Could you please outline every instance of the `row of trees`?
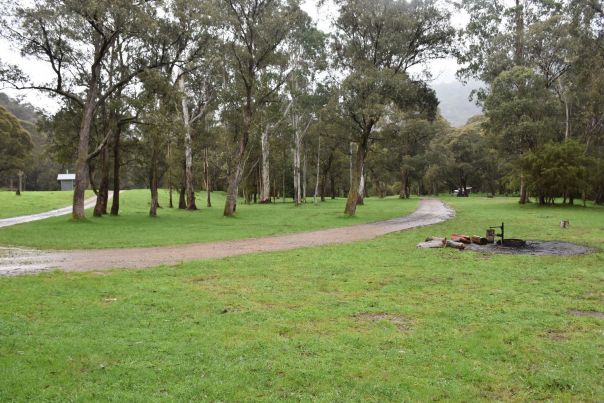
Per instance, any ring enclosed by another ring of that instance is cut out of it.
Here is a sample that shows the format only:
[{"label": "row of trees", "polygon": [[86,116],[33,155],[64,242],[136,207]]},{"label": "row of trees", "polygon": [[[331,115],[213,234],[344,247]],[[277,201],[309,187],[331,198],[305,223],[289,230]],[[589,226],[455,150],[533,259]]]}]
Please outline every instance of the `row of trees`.
[{"label": "row of trees", "polygon": [[483,127],[497,153],[501,172],[511,185],[520,184],[520,203],[527,203],[530,191],[536,195],[541,203],[554,200],[554,196],[562,196],[571,202],[576,196],[591,197],[598,203],[604,202],[602,166],[604,155],[604,87],[601,79],[604,75],[604,18],[602,1],[594,0],[543,1],[539,0],[516,0],[511,5],[508,1],[463,0],[460,5],[470,14],[470,22],[461,35],[460,62],[466,67],[459,72],[462,78],[477,77],[488,85],[476,95],[484,109],[486,118]]},{"label": "row of trees", "polygon": [[[1,32],[24,55],[48,62],[55,78],[46,84],[30,78],[17,66],[1,64],[0,80],[15,88],[41,90],[56,96],[62,110],[44,120],[41,128],[50,135],[50,151],[61,164],[74,164],[76,175],[73,218],[84,218],[84,191],[90,182],[99,195],[95,215],[107,213],[109,189],[120,190],[123,181],[148,185],[151,190],[150,215],[157,214],[159,186],[164,186],[179,196],[178,207],[194,210],[199,206],[194,193],[201,185],[209,191],[215,189],[226,190],[225,216],[234,215],[238,196],[263,203],[289,195],[298,206],[312,190],[315,199],[347,193],[346,213],[353,216],[366,195],[434,193],[456,189],[465,196],[468,186],[488,192],[505,192],[520,187],[521,202],[527,202],[530,189],[543,203],[559,194],[568,198],[593,196],[598,203],[604,201],[602,170],[603,133],[602,88],[603,50],[601,2],[592,0],[554,1],[518,1],[510,8],[505,1],[465,0],[459,4],[472,16],[467,28],[457,34],[450,24],[450,13],[435,0],[337,0],[338,13],[331,36],[319,31],[294,0],[94,1],[40,0],[20,6],[5,1]],[[455,130],[437,114],[438,100],[422,74],[411,74],[430,60],[454,54],[464,66],[461,78],[478,77],[486,87],[476,95],[486,113]],[[536,180],[551,164],[564,165],[566,182],[581,178],[579,187]],[[111,214],[119,213],[119,192],[113,192]],[[566,159],[541,156],[561,152]]]}]

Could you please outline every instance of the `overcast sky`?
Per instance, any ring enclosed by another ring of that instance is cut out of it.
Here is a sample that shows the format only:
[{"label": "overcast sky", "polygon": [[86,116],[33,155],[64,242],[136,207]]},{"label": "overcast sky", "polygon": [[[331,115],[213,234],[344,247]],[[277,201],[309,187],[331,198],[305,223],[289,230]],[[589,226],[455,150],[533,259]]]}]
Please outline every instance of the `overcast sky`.
[{"label": "overcast sky", "polygon": [[[18,52],[11,48],[10,44],[5,40],[0,37],[0,58],[4,63],[18,64],[21,68],[38,82],[43,81],[50,81],[53,77],[52,71],[47,63],[36,60],[22,58]],[[328,0],[325,5],[318,7],[315,0],[304,0],[302,7],[316,22],[320,29],[327,32],[331,31],[331,22],[336,14],[336,9]],[[432,61],[425,67],[430,71],[434,83],[452,82],[456,80],[455,76],[458,66],[455,59],[449,58],[445,59]],[[44,94],[33,90],[17,91],[5,88],[1,88],[0,91],[7,93],[10,97],[21,97],[26,101],[49,112],[55,112],[58,108],[57,102]],[[463,14],[455,13],[452,20],[453,24],[457,28],[461,27],[467,19]]]}]

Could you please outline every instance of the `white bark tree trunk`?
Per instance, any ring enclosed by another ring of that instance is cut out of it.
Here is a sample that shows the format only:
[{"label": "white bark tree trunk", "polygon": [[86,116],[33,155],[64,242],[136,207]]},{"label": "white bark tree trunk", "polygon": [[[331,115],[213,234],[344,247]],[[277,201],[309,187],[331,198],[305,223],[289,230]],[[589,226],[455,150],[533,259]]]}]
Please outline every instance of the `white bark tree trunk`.
[{"label": "white bark tree trunk", "polygon": [[365,181],[364,162],[361,168],[361,174],[358,192],[358,204],[362,205],[364,201],[365,189]]},{"label": "white bark tree trunk", "polygon": [[188,104],[187,96],[185,90],[185,86],[184,75],[181,75],[178,80],[178,87],[181,93],[182,98],[181,102],[183,122],[185,130],[184,147],[185,145],[185,189],[187,210],[196,210],[195,195],[193,185],[192,148],[191,123],[191,119]]},{"label": "white bark tree trunk", "polygon": [[262,163],[261,184],[261,188],[260,203],[270,203],[271,199],[270,188],[270,164],[269,155],[270,151],[269,146],[269,132],[270,126],[267,124],[262,134],[261,141]]},{"label": "white bark tree trunk", "polygon": [[315,204],[317,204],[317,199],[319,190],[320,172],[320,161],[321,141],[321,137],[319,133],[318,140],[317,158],[316,167],[316,177],[314,193],[313,202]]},{"label": "white bark tree trunk", "polygon": [[301,202],[301,140],[300,133],[296,125],[295,129],[294,140],[294,187],[295,191],[294,198],[295,205],[298,206]]},{"label": "white bark tree trunk", "polygon": [[307,163],[306,152],[304,152],[302,168],[302,201],[306,203],[307,189]]}]

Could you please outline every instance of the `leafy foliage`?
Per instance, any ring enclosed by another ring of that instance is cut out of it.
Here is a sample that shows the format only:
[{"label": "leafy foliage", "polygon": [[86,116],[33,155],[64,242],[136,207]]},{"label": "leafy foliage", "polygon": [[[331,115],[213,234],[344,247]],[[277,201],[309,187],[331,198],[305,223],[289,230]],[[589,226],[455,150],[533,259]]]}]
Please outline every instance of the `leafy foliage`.
[{"label": "leafy foliage", "polygon": [[0,106],[0,173],[12,170],[22,170],[25,168],[33,148],[33,143],[30,134],[23,128],[18,119],[4,108]]},{"label": "leafy foliage", "polygon": [[594,164],[594,160],[585,154],[585,147],[576,141],[572,140],[564,143],[548,143],[523,157],[521,165],[530,178],[530,186],[539,198],[540,204],[553,204],[556,197],[567,197],[571,198],[584,196],[590,185],[590,170]]}]

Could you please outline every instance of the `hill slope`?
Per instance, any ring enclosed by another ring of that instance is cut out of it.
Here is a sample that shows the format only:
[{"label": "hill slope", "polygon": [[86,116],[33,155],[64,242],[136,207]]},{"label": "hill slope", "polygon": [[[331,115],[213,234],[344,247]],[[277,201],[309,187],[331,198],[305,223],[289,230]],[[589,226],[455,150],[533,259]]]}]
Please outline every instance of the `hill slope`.
[{"label": "hill slope", "polygon": [[431,86],[435,91],[440,102],[439,108],[442,116],[446,118],[454,127],[462,127],[471,117],[482,114],[482,109],[469,99],[471,91],[480,87],[481,83],[476,81],[470,82],[464,86],[461,82],[457,82],[440,83],[436,83]]}]

